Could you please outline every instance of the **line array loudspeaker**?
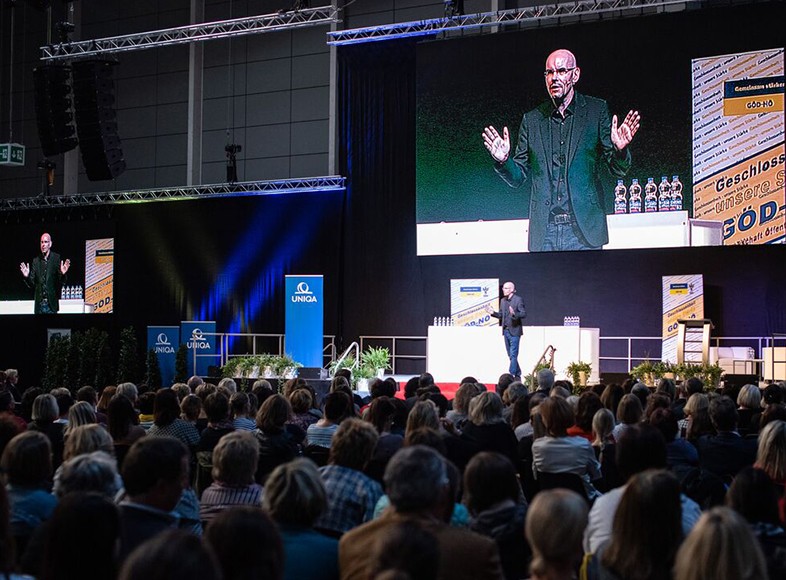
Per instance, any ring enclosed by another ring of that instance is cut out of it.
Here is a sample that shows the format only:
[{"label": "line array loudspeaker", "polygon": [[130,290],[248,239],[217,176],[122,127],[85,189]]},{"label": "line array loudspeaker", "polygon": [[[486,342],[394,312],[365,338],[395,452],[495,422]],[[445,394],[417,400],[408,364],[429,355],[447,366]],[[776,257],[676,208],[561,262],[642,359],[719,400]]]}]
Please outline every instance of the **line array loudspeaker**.
[{"label": "line array loudspeaker", "polygon": [[73,64],[73,85],[77,130],[83,163],[89,180],[94,181],[113,179],[122,174],[126,166],[118,134],[117,115],[115,108],[114,85],[113,77],[115,61],[97,59],[93,60],[78,61]]},{"label": "line array loudspeaker", "polygon": [[72,110],[71,87],[69,83],[71,72],[71,67],[67,65],[44,65],[34,69],[34,102],[39,138],[44,156],[49,157],[74,149],[78,144],[73,123],[74,117]]}]

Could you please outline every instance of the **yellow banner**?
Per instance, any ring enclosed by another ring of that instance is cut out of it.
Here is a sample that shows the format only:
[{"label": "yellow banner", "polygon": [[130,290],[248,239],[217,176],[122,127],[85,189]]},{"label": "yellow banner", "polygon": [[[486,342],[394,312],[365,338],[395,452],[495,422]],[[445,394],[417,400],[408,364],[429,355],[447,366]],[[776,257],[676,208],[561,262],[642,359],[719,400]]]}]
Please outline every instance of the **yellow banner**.
[{"label": "yellow banner", "polygon": [[112,312],[113,306],[113,275],[110,276],[85,288],[85,302],[94,305],[94,312],[99,313],[107,313]]},{"label": "yellow banner", "polygon": [[681,304],[677,307],[663,314],[663,338],[666,339],[677,335],[678,320],[703,318],[703,294]]},{"label": "yellow banner", "polygon": [[776,94],[778,95],[760,96],[753,96],[724,99],[724,116],[756,114],[770,112],[784,111],[784,94]]}]

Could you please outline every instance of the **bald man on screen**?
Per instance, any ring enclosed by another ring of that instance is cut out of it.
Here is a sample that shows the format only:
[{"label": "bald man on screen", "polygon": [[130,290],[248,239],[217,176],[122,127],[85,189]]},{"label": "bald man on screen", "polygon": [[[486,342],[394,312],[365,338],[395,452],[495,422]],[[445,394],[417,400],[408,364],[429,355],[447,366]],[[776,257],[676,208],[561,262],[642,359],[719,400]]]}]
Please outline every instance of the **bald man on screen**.
[{"label": "bald man on screen", "polygon": [[620,124],[615,114],[610,118],[608,106],[605,101],[576,92],[575,87],[582,74],[574,54],[564,48],[551,52],[546,61],[544,76],[549,99],[523,116],[520,126],[515,151],[511,156],[511,141],[508,128],[504,127],[501,134],[492,126],[487,126],[482,134],[484,145],[495,162],[495,170],[510,187],[516,188],[529,183],[529,251],[539,251],[599,249],[609,241],[601,171],[607,171],[615,178],[623,178],[630,168],[631,156],[628,147],[639,128],[641,115],[631,109]]},{"label": "bald man on screen", "polygon": [[31,263],[22,262],[19,267],[27,287],[34,288],[35,314],[49,314],[58,312],[60,292],[70,265],[70,259],[62,261],[57,253],[51,251],[52,239],[49,233],[43,233],[40,239],[40,246],[41,254],[33,259]]}]

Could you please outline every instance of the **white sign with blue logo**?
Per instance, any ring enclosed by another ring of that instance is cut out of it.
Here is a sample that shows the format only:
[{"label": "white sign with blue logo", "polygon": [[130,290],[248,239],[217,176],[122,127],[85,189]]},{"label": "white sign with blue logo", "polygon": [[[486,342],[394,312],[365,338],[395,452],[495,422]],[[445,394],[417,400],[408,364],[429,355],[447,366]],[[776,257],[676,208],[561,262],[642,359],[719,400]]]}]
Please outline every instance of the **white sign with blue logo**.
[{"label": "white sign with blue logo", "polygon": [[287,275],[285,286],[285,347],[286,353],[306,367],[321,367],[323,363],[323,275]]},{"label": "white sign with blue logo", "polygon": [[[188,369],[189,375],[208,376],[208,366],[221,364],[216,347],[217,341],[215,321],[181,321],[181,340],[187,345],[188,353]],[[194,367],[194,359],[196,353],[196,367]]]},{"label": "white sign with blue logo", "polygon": [[147,345],[148,351],[153,350],[158,360],[161,373],[162,382],[162,386],[167,387],[172,385],[174,381],[176,355],[180,342],[180,328],[176,326],[148,326],[147,339]]}]

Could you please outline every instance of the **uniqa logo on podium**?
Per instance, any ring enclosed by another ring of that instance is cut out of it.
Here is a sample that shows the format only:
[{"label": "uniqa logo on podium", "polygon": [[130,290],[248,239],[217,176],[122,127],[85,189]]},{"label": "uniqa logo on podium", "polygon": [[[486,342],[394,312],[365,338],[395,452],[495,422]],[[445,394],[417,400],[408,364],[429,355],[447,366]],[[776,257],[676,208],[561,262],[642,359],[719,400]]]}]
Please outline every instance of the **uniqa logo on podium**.
[{"label": "uniqa logo on podium", "polygon": [[180,342],[180,328],[176,326],[148,326],[147,339],[147,345],[148,351],[152,349],[158,359],[161,372],[162,385],[167,387],[174,383],[176,352]]},{"label": "uniqa logo on podium", "polygon": [[[208,367],[212,365],[218,365],[217,347],[216,321],[181,321],[181,341],[186,344],[188,352],[187,362],[189,375],[208,376]],[[196,351],[196,365],[194,368],[194,355]]]},{"label": "uniqa logo on podium", "polygon": [[285,352],[296,361],[301,363],[306,367],[322,367],[323,337],[323,275],[286,275],[285,280]]}]

